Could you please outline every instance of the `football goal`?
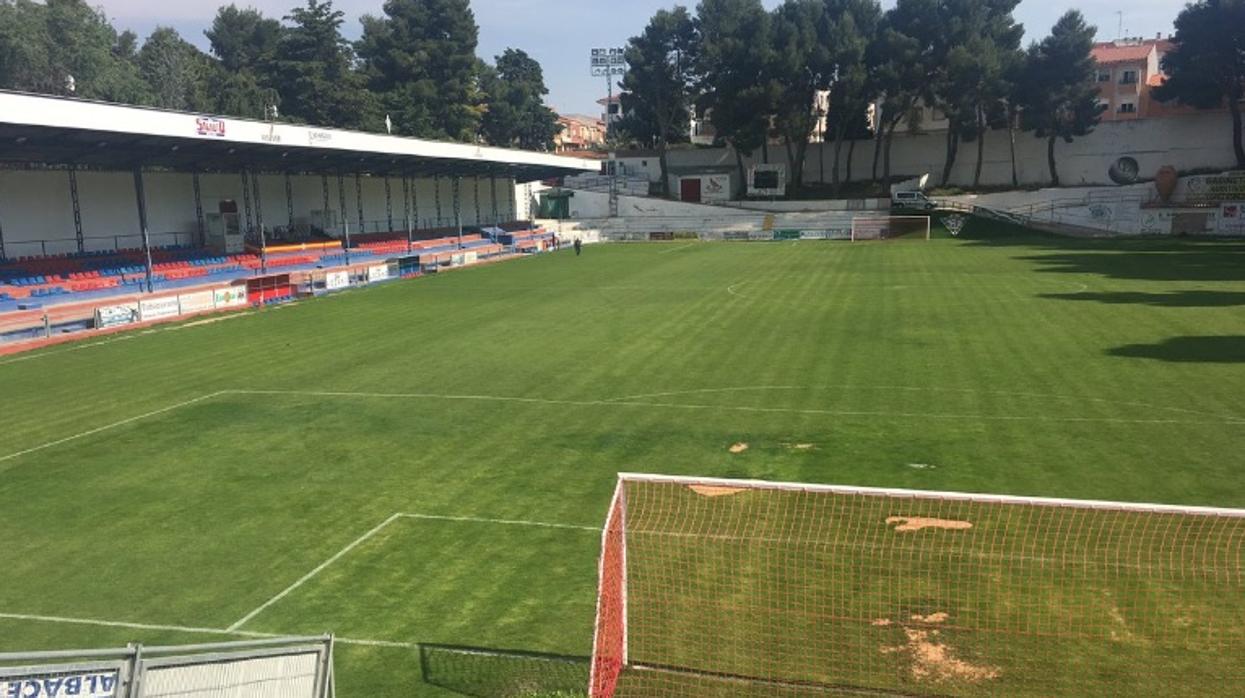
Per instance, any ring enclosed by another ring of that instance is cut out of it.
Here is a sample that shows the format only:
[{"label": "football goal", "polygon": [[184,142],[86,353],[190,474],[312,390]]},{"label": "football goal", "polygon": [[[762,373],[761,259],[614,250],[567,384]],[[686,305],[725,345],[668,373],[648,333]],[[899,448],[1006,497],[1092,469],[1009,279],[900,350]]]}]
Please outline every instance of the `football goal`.
[{"label": "football goal", "polygon": [[844,694],[989,696],[1245,694],[1245,510],[1222,509],[642,475],[621,475],[603,532],[590,693],[594,696],[811,696]]},{"label": "football goal", "polygon": [[852,220],[851,241],[910,239],[930,240],[931,220],[929,216],[854,216]]}]

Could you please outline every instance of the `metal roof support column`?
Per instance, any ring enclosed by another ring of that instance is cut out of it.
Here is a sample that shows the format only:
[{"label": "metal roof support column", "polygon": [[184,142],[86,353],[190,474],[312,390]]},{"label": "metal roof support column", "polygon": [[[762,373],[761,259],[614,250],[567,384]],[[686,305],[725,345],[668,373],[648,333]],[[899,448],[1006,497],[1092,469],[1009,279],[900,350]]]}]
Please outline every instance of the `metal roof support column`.
[{"label": "metal roof support column", "polygon": [[384,185],[386,206],[387,226],[387,232],[391,234],[394,230],[393,219],[392,198],[390,177],[386,174],[384,177]]},{"label": "metal roof support column", "polygon": [[200,174],[197,170],[192,173],[192,185],[196,216],[196,221],[198,236],[197,242],[200,247],[206,247],[206,230],[205,217],[202,202]]},{"label": "metal roof support column", "polygon": [[254,191],[255,209],[255,218],[259,239],[261,263],[261,274],[267,274],[266,235],[264,229],[262,210],[262,200],[259,174],[253,173],[251,175],[252,186]]},{"label": "metal roof support column", "polygon": [[85,251],[84,237],[80,205],[80,201],[76,167],[71,166],[68,171],[68,176],[75,230],[77,251],[81,253]]},{"label": "metal roof support column", "polygon": [[145,271],[146,289],[148,293],[153,292],[152,257],[150,246],[148,220],[143,175],[141,166],[133,169],[133,177],[142,244],[146,267]]},{"label": "metal roof support column", "polygon": [[499,223],[499,216],[496,181],[495,175],[490,174],[490,189],[491,199],[492,221],[494,227],[497,227]]},{"label": "metal roof support column", "polygon": [[475,225],[479,227],[481,223],[480,206],[480,179],[478,175],[473,175],[473,182],[474,207],[475,211]]},{"label": "metal roof support column", "polygon": [[418,179],[413,179],[411,182],[411,199],[412,221],[416,229],[418,229],[420,224],[419,219],[418,182]]},{"label": "metal roof support column", "polygon": [[411,183],[408,175],[403,174],[402,178],[403,192],[404,219],[407,236],[407,254],[410,255],[413,247],[413,234],[411,202]]},{"label": "metal roof support column", "polygon": [[341,210],[341,221],[343,236],[343,244],[346,264],[350,265],[350,235],[348,219],[346,215],[346,198],[344,180],[343,174],[339,172],[337,176],[338,184],[339,203]]},{"label": "metal roof support column", "polygon": [[442,225],[442,211],[440,191],[440,175],[436,174],[434,177],[434,193],[436,216],[436,221],[433,227],[439,229]]},{"label": "metal roof support column", "polygon": [[366,229],[364,213],[363,198],[361,180],[361,174],[356,171],[355,176],[356,200],[359,229],[358,230],[360,234],[366,233]]},{"label": "metal roof support column", "polygon": [[7,259],[5,248],[3,230],[3,219],[2,210],[0,210],[0,261],[3,261]]},{"label": "metal roof support column", "polygon": [[248,241],[254,239],[254,228],[252,220],[252,216],[251,199],[248,170],[244,169],[240,172],[246,227],[246,237]]},{"label": "metal roof support column", "polygon": [[331,224],[329,219],[331,211],[329,179],[327,175],[322,175],[323,210],[322,211],[321,223],[323,227],[323,232],[328,235],[328,228]]},{"label": "metal roof support column", "polygon": [[455,176],[452,182],[452,195],[454,215],[457,228],[458,240],[458,245],[461,250],[462,244],[463,230],[461,212],[461,176]]},{"label": "metal roof support column", "polygon": [[292,185],[292,179],[290,174],[287,170],[284,174],[284,179],[286,199],[288,223],[289,228],[293,228],[295,220]]}]

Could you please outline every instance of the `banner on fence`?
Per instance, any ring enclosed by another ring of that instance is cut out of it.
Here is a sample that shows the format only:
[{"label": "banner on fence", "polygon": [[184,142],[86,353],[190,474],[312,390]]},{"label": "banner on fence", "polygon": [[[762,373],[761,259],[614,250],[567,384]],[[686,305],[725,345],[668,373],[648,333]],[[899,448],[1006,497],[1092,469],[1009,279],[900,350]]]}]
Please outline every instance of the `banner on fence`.
[{"label": "banner on fence", "polygon": [[214,296],[211,291],[202,291],[186,294],[182,294],[177,297],[181,315],[206,311],[214,309],[215,305]]},{"label": "banner on fence", "polygon": [[389,270],[387,265],[374,265],[367,268],[367,278],[369,283],[387,280],[390,278]]},{"label": "banner on fence", "polygon": [[247,302],[247,294],[245,286],[233,286],[225,288],[213,290],[215,308],[225,308],[246,306]]},{"label": "banner on fence", "polygon": [[113,698],[117,695],[118,671],[104,672],[74,673],[44,673],[36,675],[11,677],[0,677],[0,695],[4,698],[49,698],[53,697],[74,698]]},{"label": "banner on fence", "polygon": [[328,273],[325,278],[325,288],[329,291],[340,290],[349,287],[350,283],[350,277],[348,272],[342,271]]},{"label": "banner on fence", "polygon": [[176,317],[181,312],[177,295],[158,298],[141,300],[139,304],[140,317],[143,322],[172,317]]},{"label": "banner on fence", "polygon": [[464,263],[468,265],[475,264],[478,260],[478,252],[465,252],[464,255]]},{"label": "banner on fence", "polygon": [[95,314],[96,328],[105,328],[131,324],[137,322],[139,316],[137,304],[130,303],[118,305],[98,307]]}]

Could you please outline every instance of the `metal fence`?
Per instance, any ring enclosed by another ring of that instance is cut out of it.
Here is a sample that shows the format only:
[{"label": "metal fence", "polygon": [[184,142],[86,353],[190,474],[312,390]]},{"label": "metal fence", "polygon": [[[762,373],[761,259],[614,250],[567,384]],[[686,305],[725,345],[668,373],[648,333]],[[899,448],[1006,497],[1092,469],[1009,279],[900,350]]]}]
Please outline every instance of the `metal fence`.
[{"label": "metal fence", "polygon": [[73,696],[77,698],[297,698],[335,698],[332,636],[284,638],[211,644],[153,647],[134,644],[118,649],[0,653],[0,696]]}]

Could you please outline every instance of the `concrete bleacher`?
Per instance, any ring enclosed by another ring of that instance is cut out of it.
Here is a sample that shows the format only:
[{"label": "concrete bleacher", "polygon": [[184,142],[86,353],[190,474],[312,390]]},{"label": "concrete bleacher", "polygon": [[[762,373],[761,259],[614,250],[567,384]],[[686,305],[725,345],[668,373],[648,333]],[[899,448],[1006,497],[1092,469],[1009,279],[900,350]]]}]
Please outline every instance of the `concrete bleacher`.
[{"label": "concrete bleacher", "polygon": [[[471,252],[477,260],[510,253],[546,250],[550,233],[521,223],[506,225],[503,235],[486,237],[479,233],[425,238],[408,242],[406,232],[370,234],[352,242],[349,251],[339,247],[270,254],[263,258],[255,252],[223,255],[200,248],[184,247],[152,248],[152,290],[170,290],[250,278],[265,272],[270,273],[305,271],[412,256],[426,258],[430,264],[449,264],[455,254]],[[124,249],[104,253],[98,252],[0,260],[0,313],[51,305],[102,299],[144,290],[147,282],[146,258],[140,249]]]}]

